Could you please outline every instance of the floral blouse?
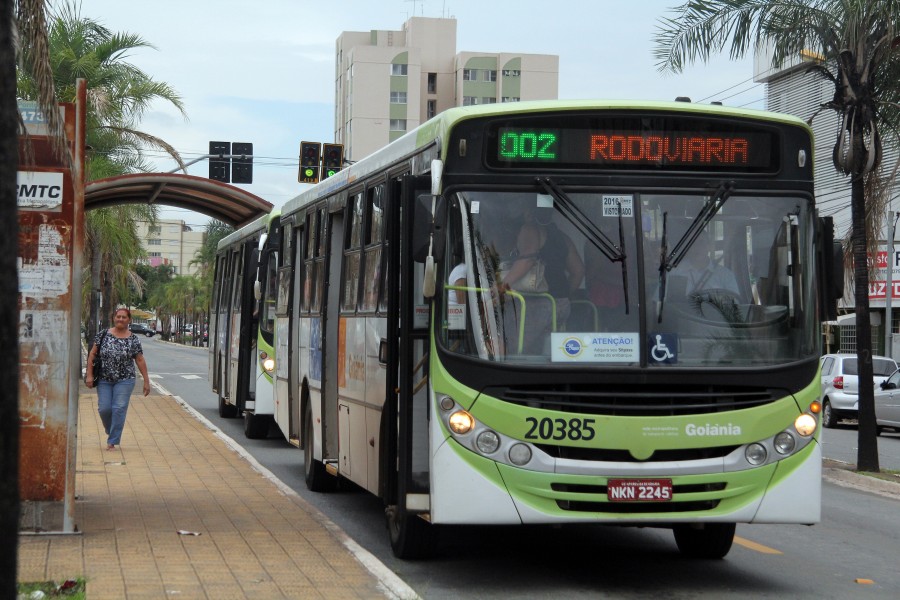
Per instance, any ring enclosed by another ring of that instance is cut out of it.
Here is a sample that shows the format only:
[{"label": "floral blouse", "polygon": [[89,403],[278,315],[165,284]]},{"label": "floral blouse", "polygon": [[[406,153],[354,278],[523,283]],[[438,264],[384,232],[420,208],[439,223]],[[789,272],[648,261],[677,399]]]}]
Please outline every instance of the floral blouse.
[{"label": "floral blouse", "polygon": [[108,331],[100,331],[95,338],[94,345],[99,345],[103,337],[102,345],[98,347],[102,365],[100,379],[114,383],[123,380],[136,378],[136,370],[134,360],[136,356],[143,353],[141,342],[135,334],[131,333],[129,337],[120,339]]}]

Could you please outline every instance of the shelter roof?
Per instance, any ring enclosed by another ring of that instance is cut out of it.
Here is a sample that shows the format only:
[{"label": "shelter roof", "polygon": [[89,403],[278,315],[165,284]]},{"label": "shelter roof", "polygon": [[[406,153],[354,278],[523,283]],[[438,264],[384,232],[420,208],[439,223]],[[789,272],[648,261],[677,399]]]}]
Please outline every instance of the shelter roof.
[{"label": "shelter roof", "polygon": [[196,211],[238,228],[269,212],[274,208],[272,204],[255,195],[233,185],[201,177],[182,174],[162,173],[140,173],[113,177],[92,181],[85,185],[85,210],[121,204],[158,204]]}]

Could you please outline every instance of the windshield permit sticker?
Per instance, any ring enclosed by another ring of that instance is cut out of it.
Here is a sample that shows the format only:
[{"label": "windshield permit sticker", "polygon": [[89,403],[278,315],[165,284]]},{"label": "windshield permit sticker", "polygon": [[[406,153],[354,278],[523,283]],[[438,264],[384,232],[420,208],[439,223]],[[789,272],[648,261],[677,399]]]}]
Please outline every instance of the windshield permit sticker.
[{"label": "windshield permit sticker", "polygon": [[578,362],[635,363],[639,362],[639,334],[630,332],[620,333],[567,333],[551,333],[551,361],[556,362]]},{"label": "windshield permit sticker", "polygon": [[480,212],[480,201],[476,200],[473,200],[470,204],[470,214],[479,214]]},{"label": "windshield permit sticker", "polygon": [[621,216],[626,217],[633,217],[633,195],[604,195],[602,197],[602,217],[619,217],[621,208]]},{"label": "windshield permit sticker", "polygon": [[677,363],[678,336],[676,334],[662,333],[653,333],[649,336],[648,345],[648,360],[651,363],[664,364],[670,364]]},{"label": "windshield permit sticker", "polygon": [[536,200],[536,208],[553,208],[554,204],[554,201],[552,196],[548,194],[542,194],[538,193]]}]

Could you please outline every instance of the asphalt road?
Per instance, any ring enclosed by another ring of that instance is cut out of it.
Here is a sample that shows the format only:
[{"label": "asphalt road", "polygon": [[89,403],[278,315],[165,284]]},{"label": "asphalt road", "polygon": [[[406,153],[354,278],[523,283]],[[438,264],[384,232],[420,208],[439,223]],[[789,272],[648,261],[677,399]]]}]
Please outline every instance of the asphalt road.
[{"label": "asphalt road", "polygon": [[[380,500],[346,483],[334,494],[314,494],[304,488],[302,451],[286,443],[274,429],[266,440],[246,440],[241,420],[219,418],[216,397],[208,388],[206,349],[184,347],[146,339],[145,350],[153,381],[170,393],[180,397],[255,457],[259,462],[348,533],[357,542],[412,586],[421,597],[429,599],[484,598],[778,598],[897,598],[900,582],[897,541],[900,537],[899,500],[823,482],[822,523],[810,528],[796,525],[738,525],[736,544],[724,561],[692,561],[681,557],[668,530],[592,526],[542,527],[462,527],[440,530],[434,559],[418,562],[400,561],[391,554]],[[849,426],[824,431],[825,457],[855,464],[856,430]],[[900,435],[887,434],[878,439],[882,468],[900,470]]]}]

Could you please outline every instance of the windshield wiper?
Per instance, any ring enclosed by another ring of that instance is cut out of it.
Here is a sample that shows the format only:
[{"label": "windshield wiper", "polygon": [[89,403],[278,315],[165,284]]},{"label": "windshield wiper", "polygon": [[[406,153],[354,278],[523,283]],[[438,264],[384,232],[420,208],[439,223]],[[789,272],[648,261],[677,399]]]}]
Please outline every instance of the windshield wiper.
[{"label": "windshield wiper", "polygon": [[734,181],[723,181],[698,214],[676,244],[671,253],[668,253],[667,244],[667,213],[663,212],[663,228],[660,251],[659,275],[657,309],[657,322],[661,323],[665,297],[667,276],[668,272],[677,267],[702,231],[715,216],[734,191]]},{"label": "windshield wiper", "polygon": [[535,182],[557,201],[554,206],[581,234],[605,256],[612,262],[621,262],[622,270],[625,313],[629,314],[627,267],[622,219],[622,210],[621,203],[617,201],[619,222],[619,239],[620,245],[618,246],[601,230],[594,223],[588,216],[584,214],[565,192],[549,177],[542,178],[538,177]]},{"label": "windshield wiper", "polygon": [[715,216],[734,191],[734,181],[723,181],[698,214],[676,244],[671,253],[667,257],[663,257],[664,267],[668,271],[676,268],[702,231]]}]

